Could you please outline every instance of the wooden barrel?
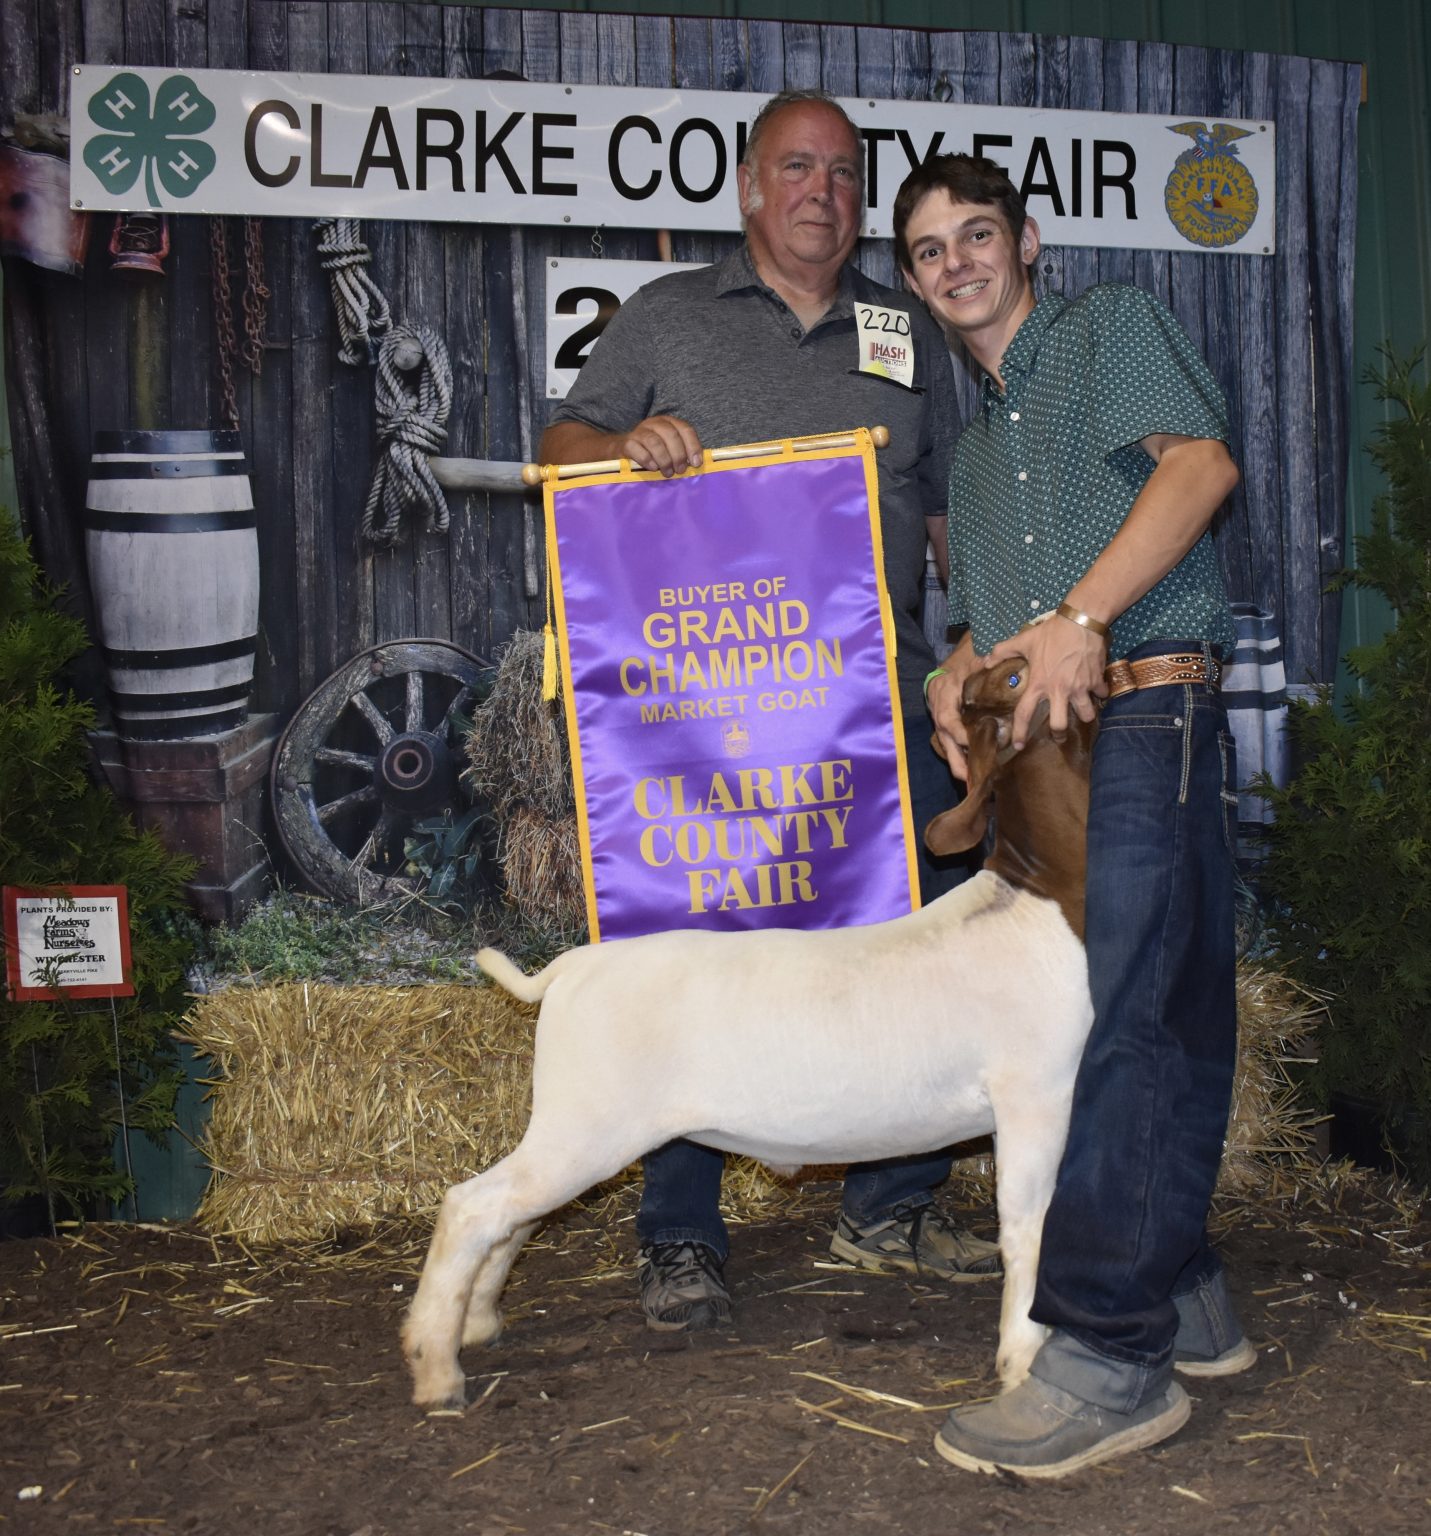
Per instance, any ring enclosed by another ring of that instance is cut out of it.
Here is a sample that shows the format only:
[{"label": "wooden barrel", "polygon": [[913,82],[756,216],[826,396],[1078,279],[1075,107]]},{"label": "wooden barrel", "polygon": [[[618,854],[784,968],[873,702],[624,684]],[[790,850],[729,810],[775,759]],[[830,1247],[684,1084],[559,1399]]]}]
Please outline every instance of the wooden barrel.
[{"label": "wooden barrel", "polygon": [[255,514],[239,434],[231,430],[98,432],[86,501],[86,548],[102,653],[106,661],[116,733],[128,740],[180,739],[219,734],[245,722],[257,641],[259,572]]}]

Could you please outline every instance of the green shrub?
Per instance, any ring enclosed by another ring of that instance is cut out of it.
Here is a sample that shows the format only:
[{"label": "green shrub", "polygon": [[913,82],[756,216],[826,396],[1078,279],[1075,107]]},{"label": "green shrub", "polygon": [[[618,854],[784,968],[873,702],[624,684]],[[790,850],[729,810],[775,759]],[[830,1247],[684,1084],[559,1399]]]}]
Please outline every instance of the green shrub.
[{"label": "green shrub", "polygon": [[1298,770],[1285,790],[1264,787],[1277,819],[1268,828],[1264,888],[1274,900],[1270,927],[1284,963],[1296,978],[1330,995],[1330,1021],[1323,1031],[1316,1079],[1323,1093],[1342,1092],[1370,1099],[1416,1178],[1431,1184],[1431,396],[1420,355],[1408,361],[1388,355],[1385,372],[1374,376],[1381,397],[1394,407],[1369,448],[1388,485],[1374,506],[1371,532],[1356,542],[1357,567],[1340,581],[1382,594],[1395,612],[1395,624],[1379,641],[1350,650],[1346,665],[1358,685],[1339,710],[1326,691],[1311,705],[1293,705],[1290,724]]},{"label": "green shrub", "polygon": [[174,1097],[181,1079],[169,1035],[184,1007],[183,981],[191,944],[179,914],[193,861],[170,855],[152,834],[141,833],[86,773],[93,710],[62,685],[63,670],[88,644],[83,626],[57,609],[9,512],[0,507],[0,884],[30,888],[69,884],[121,885],[127,887],[135,997],[106,1000],[13,1001],[0,994],[0,1199],[42,1196],[49,1210],[83,1214],[99,1200],[119,1201],[131,1183],[113,1162],[114,1137],[122,1115],[128,1125],[158,1136],[172,1124]]}]

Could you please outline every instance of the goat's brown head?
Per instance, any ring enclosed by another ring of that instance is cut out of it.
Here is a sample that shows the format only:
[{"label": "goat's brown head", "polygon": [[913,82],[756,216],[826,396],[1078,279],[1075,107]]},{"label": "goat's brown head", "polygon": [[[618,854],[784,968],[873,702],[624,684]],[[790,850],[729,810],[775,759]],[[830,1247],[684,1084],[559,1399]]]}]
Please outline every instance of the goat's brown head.
[{"label": "goat's brown head", "polygon": [[1013,656],[998,666],[973,672],[964,684],[962,710],[969,741],[967,794],[961,805],[934,818],[925,830],[925,845],[935,856],[964,851],[978,844],[984,835],[992,796],[998,801],[994,849],[983,865],[1014,885],[1059,902],[1072,929],[1082,938],[1089,773],[1097,722],[1085,723],[1072,716],[1067,730],[1056,738],[1049,729],[1047,701],[1041,703],[1032,721],[1024,748],[1017,752],[1012,745],[1012,717],[1027,688],[1027,662]]}]

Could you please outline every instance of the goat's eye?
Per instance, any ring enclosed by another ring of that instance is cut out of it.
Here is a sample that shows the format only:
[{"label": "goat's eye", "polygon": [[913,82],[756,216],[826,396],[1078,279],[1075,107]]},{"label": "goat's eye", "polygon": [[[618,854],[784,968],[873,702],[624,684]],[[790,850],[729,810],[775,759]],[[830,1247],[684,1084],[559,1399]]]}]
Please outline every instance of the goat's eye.
[{"label": "goat's eye", "polygon": [[1013,672],[1008,677],[1007,684],[1011,689],[1015,689],[1020,685],[1021,677],[1018,672]]}]

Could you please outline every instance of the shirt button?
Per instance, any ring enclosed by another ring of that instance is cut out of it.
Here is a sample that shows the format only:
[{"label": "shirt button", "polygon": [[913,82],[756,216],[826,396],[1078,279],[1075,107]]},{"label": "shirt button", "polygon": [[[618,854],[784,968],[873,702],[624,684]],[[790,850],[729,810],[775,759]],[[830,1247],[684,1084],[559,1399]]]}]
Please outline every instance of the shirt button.
[{"label": "shirt button", "polygon": [[791,337],[798,340],[801,335],[801,331],[799,327],[792,327],[790,333]]},{"label": "shirt button", "polygon": [[1041,602],[1036,599],[1030,600],[1030,606],[1031,610],[1038,610],[1041,606]]},{"label": "shirt button", "polygon": [[1024,541],[1026,544],[1030,544],[1034,542],[1034,535],[1029,533],[1024,536]]},{"label": "shirt button", "polygon": [[1015,422],[1019,421],[1021,419],[1019,411],[1012,411],[1009,417],[1010,421]]},{"label": "shirt button", "polygon": [[1026,481],[1028,477],[1028,473],[1025,471],[1020,471],[1017,477],[1020,482]]}]

